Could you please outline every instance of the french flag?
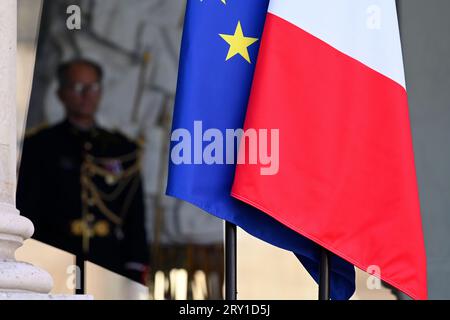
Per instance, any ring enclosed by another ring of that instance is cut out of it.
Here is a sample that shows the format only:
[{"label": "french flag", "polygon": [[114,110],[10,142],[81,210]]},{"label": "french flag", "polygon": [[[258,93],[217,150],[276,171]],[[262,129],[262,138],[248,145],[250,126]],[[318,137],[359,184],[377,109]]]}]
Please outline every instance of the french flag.
[{"label": "french flag", "polygon": [[395,0],[271,0],[265,25],[245,122],[245,129],[279,129],[279,172],[273,175],[261,175],[262,164],[241,164],[237,166],[232,192],[233,196],[263,211],[280,222],[363,270],[371,273],[415,299],[427,299],[426,262],[406,89]]}]

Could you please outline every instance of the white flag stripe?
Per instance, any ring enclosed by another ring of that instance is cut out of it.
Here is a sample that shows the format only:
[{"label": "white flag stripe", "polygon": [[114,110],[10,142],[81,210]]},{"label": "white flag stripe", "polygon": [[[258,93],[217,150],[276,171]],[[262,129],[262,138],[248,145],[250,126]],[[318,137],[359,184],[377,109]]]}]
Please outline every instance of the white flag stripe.
[{"label": "white flag stripe", "polygon": [[269,12],[293,24],[330,45],[341,52],[357,60],[405,87],[405,80],[401,46],[395,1],[391,0],[270,0]]}]

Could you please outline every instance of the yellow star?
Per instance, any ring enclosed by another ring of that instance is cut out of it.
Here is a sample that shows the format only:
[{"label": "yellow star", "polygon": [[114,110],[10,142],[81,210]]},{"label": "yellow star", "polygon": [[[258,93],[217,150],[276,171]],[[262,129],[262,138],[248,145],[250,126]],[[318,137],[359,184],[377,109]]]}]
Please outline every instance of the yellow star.
[{"label": "yellow star", "polygon": [[243,33],[242,27],[240,21],[239,21],[236,28],[234,35],[219,34],[230,46],[226,60],[227,61],[233,57],[238,54],[242,56],[247,62],[251,63],[249,54],[248,47],[258,41],[258,38],[245,37]]}]

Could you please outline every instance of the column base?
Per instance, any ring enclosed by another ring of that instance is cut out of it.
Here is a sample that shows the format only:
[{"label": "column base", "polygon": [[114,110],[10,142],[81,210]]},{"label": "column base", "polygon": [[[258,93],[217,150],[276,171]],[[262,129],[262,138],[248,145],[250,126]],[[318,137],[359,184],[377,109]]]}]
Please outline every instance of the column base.
[{"label": "column base", "polygon": [[53,286],[53,281],[50,275],[46,271],[27,263],[15,261],[15,251],[22,245],[24,240],[30,238],[34,231],[33,223],[28,219],[20,215],[18,210],[13,206],[8,204],[0,203],[0,293],[5,292],[27,292],[41,294],[46,294],[50,292]]},{"label": "column base", "polygon": [[28,263],[13,261],[15,260],[0,260],[0,294],[4,292],[31,292],[41,294],[45,294],[51,291],[53,285],[53,281],[50,275],[45,271]]},{"label": "column base", "polygon": [[64,295],[42,294],[32,293],[14,292],[0,292],[0,300],[93,300],[93,297],[89,295]]}]

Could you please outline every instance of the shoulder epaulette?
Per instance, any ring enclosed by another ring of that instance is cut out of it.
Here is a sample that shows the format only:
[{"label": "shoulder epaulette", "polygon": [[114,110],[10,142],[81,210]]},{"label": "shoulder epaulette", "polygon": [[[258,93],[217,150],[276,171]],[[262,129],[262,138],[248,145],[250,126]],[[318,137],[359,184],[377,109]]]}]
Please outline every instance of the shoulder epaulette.
[{"label": "shoulder epaulette", "polygon": [[31,137],[48,128],[50,128],[49,127],[48,123],[44,122],[45,123],[42,123],[33,127],[26,129],[25,134],[25,138],[27,138]]}]

